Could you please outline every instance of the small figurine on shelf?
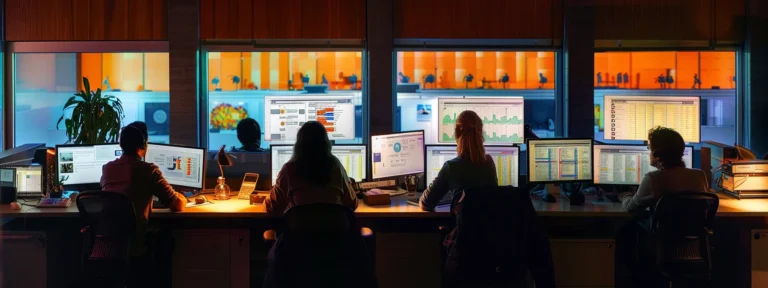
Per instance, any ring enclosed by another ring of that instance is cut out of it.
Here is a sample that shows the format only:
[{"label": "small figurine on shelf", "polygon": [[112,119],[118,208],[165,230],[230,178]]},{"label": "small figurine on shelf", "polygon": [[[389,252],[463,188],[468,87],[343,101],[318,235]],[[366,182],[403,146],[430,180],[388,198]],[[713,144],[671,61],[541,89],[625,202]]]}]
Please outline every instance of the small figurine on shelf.
[{"label": "small figurine on shelf", "polygon": [[692,89],[701,89],[701,80],[696,72],[693,77],[694,79],[694,85],[693,83]]},{"label": "small figurine on shelf", "polygon": [[328,80],[326,78],[325,74],[322,74],[321,79],[321,84],[328,85]]},{"label": "small figurine on shelf", "polygon": [[406,75],[401,72],[398,72],[399,79],[402,84],[406,84],[410,82],[410,77]]},{"label": "small figurine on shelf", "polygon": [[538,89],[543,89],[543,87],[548,81],[548,79],[542,74],[544,73],[539,73],[539,85]]},{"label": "small figurine on shelf", "polygon": [[486,79],[488,78],[484,77],[483,77],[481,81],[481,88],[479,89],[491,89],[491,83],[492,81]]},{"label": "small figurine on shelf", "polygon": [[616,74],[617,76],[616,75],[617,83],[617,88],[621,88],[621,87],[623,84],[622,73],[620,72]]},{"label": "small figurine on shelf", "polygon": [[211,83],[216,86],[215,87],[214,91],[222,91],[220,87],[219,89],[219,85],[220,81],[218,76],[216,76],[212,79]]},{"label": "small figurine on shelf", "polygon": [[426,85],[431,83],[433,85],[433,89],[436,88],[435,74],[429,74],[424,76],[424,81],[423,79],[424,85],[424,90],[428,86]]},{"label": "small figurine on shelf", "polygon": [[506,85],[509,81],[509,78],[508,73],[505,73],[501,78],[499,82],[501,82],[503,84],[503,88],[506,89]]},{"label": "small figurine on shelf", "polygon": [[351,76],[349,76],[348,80],[350,84],[350,90],[356,90],[357,88],[358,77],[357,75],[353,73]]},{"label": "small figurine on shelf", "polygon": [[296,89],[293,86],[292,81],[293,83],[292,79],[288,79],[287,82],[288,86],[288,90],[290,91],[294,91]]},{"label": "small figurine on shelf", "polygon": [[103,81],[103,85],[107,86],[106,87],[106,91],[112,91],[111,85],[109,83],[109,79],[107,75]]},{"label": "small figurine on shelf", "polygon": [[236,90],[240,89],[239,88],[239,84],[241,81],[240,77],[235,75],[231,75],[230,78],[235,86]]},{"label": "small figurine on shelf", "polygon": [[656,82],[659,83],[660,87],[660,89],[662,89],[666,88],[666,77],[662,74],[660,74],[657,78]]},{"label": "small figurine on shelf", "polygon": [[304,75],[300,73],[300,74],[302,81],[303,85],[308,85],[310,81],[310,76],[308,75],[310,74]]},{"label": "small figurine on shelf", "polygon": [[474,77],[470,72],[468,75],[464,76],[465,86],[466,89],[468,89],[469,83],[473,82]]},{"label": "small figurine on shelf", "polygon": [[629,77],[628,73],[625,72],[623,75],[623,79],[624,85],[630,88],[632,87],[629,84]]},{"label": "small figurine on shelf", "polygon": [[602,81],[603,83],[602,77],[602,73],[600,72],[598,72],[596,76],[597,78],[597,85],[598,87],[602,86]]},{"label": "small figurine on shelf", "polygon": [[672,84],[674,83],[674,79],[670,71],[672,69],[667,69],[667,74],[666,79],[667,89],[672,89]]}]

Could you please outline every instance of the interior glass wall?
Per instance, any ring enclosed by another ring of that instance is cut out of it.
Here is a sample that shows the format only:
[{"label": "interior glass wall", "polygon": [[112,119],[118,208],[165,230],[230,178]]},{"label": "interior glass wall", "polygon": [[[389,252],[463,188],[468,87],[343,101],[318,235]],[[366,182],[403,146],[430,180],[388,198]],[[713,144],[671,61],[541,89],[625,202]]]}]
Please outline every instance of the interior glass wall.
[{"label": "interior glass wall", "polygon": [[[701,96],[700,112],[701,134],[701,141],[710,140],[732,145],[736,142],[737,133],[736,128],[737,117],[736,102],[736,51],[655,51],[653,52],[603,52],[595,54],[594,97],[595,109],[595,139],[605,141],[605,125],[603,99],[604,95],[619,96],[625,95],[646,96]],[[628,142],[626,141],[611,141],[607,142]]]},{"label": "interior glass wall", "polygon": [[[224,144],[228,149],[241,146],[237,138],[236,127],[240,120],[247,118],[254,118],[262,128],[261,147],[267,149],[271,143],[290,144],[290,141],[266,141],[265,130],[278,131],[292,124],[287,121],[270,121],[270,127],[266,127],[265,116],[271,111],[287,111],[276,106],[265,103],[265,97],[279,96],[294,100],[333,98],[337,96],[344,98],[352,97],[354,123],[337,123],[347,128],[354,124],[354,138],[334,141],[338,144],[362,143],[363,135],[363,61],[362,51],[341,51],[301,52],[207,52],[207,115],[208,149],[218,149]],[[326,128],[332,130],[331,123]]]},{"label": "interior glass wall", "polygon": [[57,128],[57,121],[63,115],[67,118],[71,116],[71,110],[63,110],[66,101],[77,92],[84,89],[82,79],[84,77],[89,79],[91,90],[102,89],[102,94],[115,96],[122,101],[125,116],[124,123],[143,121],[147,123],[149,132],[149,141],[157,143],[169,143],[169,62],[168,53],[15,53],[13,57],[14,125],[14,145],[30,143],[44,143],[49,146],[68,142],[63,123]]}]

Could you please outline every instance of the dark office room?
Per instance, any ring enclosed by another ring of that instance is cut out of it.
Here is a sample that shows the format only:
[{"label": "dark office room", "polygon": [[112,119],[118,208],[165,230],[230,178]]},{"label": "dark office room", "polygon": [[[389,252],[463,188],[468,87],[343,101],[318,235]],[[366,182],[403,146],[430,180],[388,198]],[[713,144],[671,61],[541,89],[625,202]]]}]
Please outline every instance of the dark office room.
[{"label": "dark office room", "polygon": [[0,288],[140,287],[391,288],[543,288],[768,287],[768,128],[768,6],[763,0],[0,0]]}]

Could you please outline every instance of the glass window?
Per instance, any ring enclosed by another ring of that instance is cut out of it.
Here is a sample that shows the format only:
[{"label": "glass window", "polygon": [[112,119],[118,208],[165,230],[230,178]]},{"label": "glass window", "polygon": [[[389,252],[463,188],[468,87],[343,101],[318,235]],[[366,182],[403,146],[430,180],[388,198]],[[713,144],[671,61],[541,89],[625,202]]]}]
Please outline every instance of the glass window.
[{"label": "glass window", "polygon": [[82,77],[88,78],[91,85],[91,91],[101,87],[103,94],[115,96],[121,100],[124,111],[124,123],[143,121],[147,123],[149,132],[149,141],[157,143],[169,143],[169,62],[168,53],[15,53],[14,58],[14,120],[15,145],[30,143],[45,143],[49,146],[66,143],[67,139],[63,124],[57,129],[57,122],[62,113],[67,117],[71,116],[71,111],[63,111],[64,104],[75,93],[83,89]]},{"label": "glass window", "polygon": [[[603,99],[605,95],[618,96],[626,95],[643,96],[701,96],[700,112],[701,134],[701,141],[710,140],[732,145],[736,140],[736,51],[688,51],[682,52],[670,51],[656,52],[603,52],[595,54],[594,102],[595,106],[595,139],[604,140],[605,125]],[[612,142],[627,142],[625,141],[608,141]]]},{"label": "glass window", "polygon": [[[345,134],[340,136],[344,140],[335,140],[336,144],[351,143],[362,143],[363,126],[362,107],[363,103],[362,88],[362,51],[331,51],[329,52],[208,52],[207,80],[208,102],[207,112],[208,147],[213,150],[225,145],[229,148],[242,146],[237,137],[236,128],[239,121],[245,118],[254,118],[261,127],[261,147],[266,149],[271,144],[287,142],[266,141],[264,132],[269,130],[274,135],[278,131],[294,131],[291,121],[270,121],[268,129],[265,122],[266,109],[275,108],[277,104],[265,104],[265,97],[271,97],[275,99],[308,100],[317,101],[326,96],[330,99],[339,96],[351,99],[354,116],[354,123],[341,123],[337,125],[354,125],[354,138]],[[294,115],[298,120],[294,126],[308,120],[306,115]],[[285,137],[270,137],[268,138],[295,138],[289,135]],[[290,111],[286,109],[277,109],[277,111]],[[300,108],[297,112],[305,113]],[[340,115],[339,119],[346,118]]]}]

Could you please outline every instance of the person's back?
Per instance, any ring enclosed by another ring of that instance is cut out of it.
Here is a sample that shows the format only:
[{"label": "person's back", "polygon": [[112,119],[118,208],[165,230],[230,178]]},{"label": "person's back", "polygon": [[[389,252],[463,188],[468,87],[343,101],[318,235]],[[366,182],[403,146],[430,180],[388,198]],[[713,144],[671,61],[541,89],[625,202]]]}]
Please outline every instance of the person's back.
[{"label": "person's back", "polygon": [[266,150],[260,147],[261,143],[261,129],[259,123],[255,119],[249,118],[245,118],[240,121],[236,127],[237,135],[238,140],[240,141],[242,146],[238,148],[232,147],[231,152],[266,152]]}]

